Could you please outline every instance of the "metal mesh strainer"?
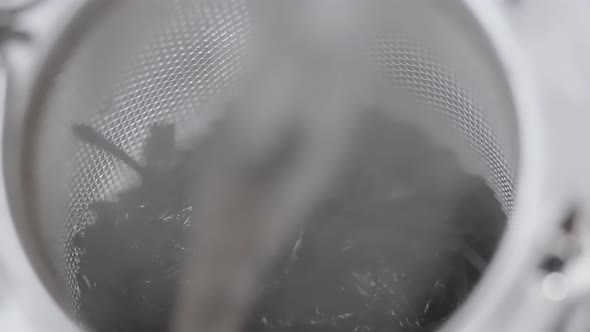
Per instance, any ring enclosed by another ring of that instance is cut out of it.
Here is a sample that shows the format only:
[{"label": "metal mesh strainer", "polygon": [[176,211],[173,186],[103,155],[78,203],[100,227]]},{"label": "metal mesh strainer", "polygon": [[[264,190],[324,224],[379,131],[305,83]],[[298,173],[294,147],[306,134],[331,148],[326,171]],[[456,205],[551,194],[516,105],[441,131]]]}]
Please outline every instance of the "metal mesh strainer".
[{"label": "metal mesh strainer", "polygon": [[[74,140],[69,127],[76,122],[90,124],[136,159],[140,159],[144,141],[152,124],[161,122],[176,123],[178,131],[177,141],[181,144],[199,128],[205,128],[217,115],[208,111],[208,103],[221,95],[240,76],[241,60],[246,51],[245,40],[249,30],[248,8],[245,0],[200,1],[178,0],[168,2],[127,0],[109,4],[72,49],[54,77],[42,107],[44,112],[35,137],[33,180],[37,206],[33,206],[43,218],[34,221],[49,258],[49,267],[64,281],[61,285],[65,302],[77,307],[80,293],[76,277],[79,253],[72,244],[73,236],[95,220],[89,206],[94,200],[114,198],[117,192],[138,181],[136,174],[111,155]],[[411,4],[401,1],[392,1],[391,20],[371,44],[370,51],[385,80],[378,97],[386,107],[394,94],[403,94],[408,102],[407,111],[399,117],[424,129],[429,135],[451,147],[469,172],[482,175],[494,190],[506,213],[510,213],[514,200],[515,170],[519,164],[515,114],[507,85],[496,60],[480,29],[458,1],[416,1]]]}]

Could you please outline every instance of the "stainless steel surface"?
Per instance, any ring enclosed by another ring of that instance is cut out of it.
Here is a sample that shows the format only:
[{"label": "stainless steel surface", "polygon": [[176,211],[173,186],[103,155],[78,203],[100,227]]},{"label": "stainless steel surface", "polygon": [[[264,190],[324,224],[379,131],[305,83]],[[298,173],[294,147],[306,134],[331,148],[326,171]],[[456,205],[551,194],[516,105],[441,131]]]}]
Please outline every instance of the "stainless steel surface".
[{"label": "stainless steel surface", "polygon": [[[94,221],[88,205],[96,199],[112,198],[116,192],[138,181],[137,175],[112,156],[75,141],[69,130],[73,123],[89,123],[137,159],[150,124],[162,121],[177,123],[179,144],[185,144],[217,117],[215,104],[241,77],[251,19],[245,1],[129,0],[120,2],[107,1],[100,5],[85,1],[47,2],[13,23],[33,35],[31,43],[11,40],[6,44],[10,78],[3,142],[4,170],[10,209],[24,247],[36,272],[55,299],[76,308],[80,293],[75,276],[79,252],[72,246],[72,236]],[[488,1],[424,1],[392,1],[384,12],[388,17],[369,44],[371,58],[384,79],[374,95],[386,109],[402,94],[407,102],[406,108],[395,107],[397,116],[424,129],[435,139],[453,148],[466,170],[483,176],[493,188],[505,211],[514,217],[498,259],[475,295],[451,323],[450,331],[482,331],[483,326],[494,332],[505,322],[515,331],[529,323],[534,312],[555,313],[558,303],[544,303],[543,294],[534,287],[547,276],[536,272],[536,260],[542,258],[556,233],[557,223],[570,201],[584,202],[586,189],[573,186],[579,169],[558,165],[549,155],[576,160],[578,167],[586,166],[582,153],[560,148],[571,143],[570,128],[577,128],[575,121],[587,118],[573,114],[566,123],[551,122],[561,129],[562,140],[552,140],[539,134],[552,126],[539,120],[541,108],[565,105],[580,109],[587,105],[585,98],[549,88],[538,82],[562,76],[532,76],[544,71],[543,62],[560,63],[560,52],[552,58],[537,55],[543,41],[557,44],[557,37],[528,44],[522,40],[536,40],[526,33],[512,35],[504,20],[520,9],[509,9],[500,17],[499,4]],[[529,309],[516,318],[499,306],[509,299],[508,309],[529,302]],[[42,294],[38,277],[31,277],[38,294]],[[537,58],[531,69],[526,59]],[[490,296],[496,290],[507,297]],[[510,317],[498,325],[495,318]],[[544,226],[534,232],[536,222]],[[519,47],[525,50],[519,60]],[[523,285],[519,278],[531,282]]]},{"label": "stainless steel surface", "polygon": [[[39,229],[55,270],[62,270],[64,247],[67,286],[75,302],[77,298],[77,286],[73,276],[76,270],[76,254],[70,244],[72,236],[93,219],[87,205],[96,198],[106,198],[137,180],[134,174],[111,156],[88,146],[79,146],[69,133],[69,125],[79,122],[91,124],[134,157],[138,157],[148,126],[156,121],[172,121],[178,124],[181,137],[214,116],[206,104],[220,95],[229,84],[238,77],[248,23],[246,5],[238,0],[207,3],[180,1],[167,5],[128,1],[108,12],[84,38],[67,60],[67,64],[53,82],[43,108],[47,120],[39,122],[32,173],[38,176],[35,184],[38,207],[33,208],[47,218],[34,224]],[[485,176],[492,184],[507,211],[511,209],[518,149],[515,116],[506,83],[500,75],[498,66],[488,49],[474,47],[482,41],[473,30],[459,28],[459,21],[465,13],[425,2],[414,5],[391,4],[391,20],[396,26],[383,26],[383,36],[374,41],[372,50],[376,62],[382,69],[391,85],[383,87],[384,96],[400,90],[413,96],[412,105],[402,112],[407,121],[417,123],[434,136],[454,147],[466,167]],[[155,25],[150,18],[154,9],[160,9],[162,18]],[[432,114],[441,115],[448,120],[444,126]],[[49,169],[55,170],[50,177],[43,174]],[[423,19],[432,23],[426,27],[420,24]],[[65,232],[64,246],[58,245]],[[97,66],[105,69],[97,73]],[[140,19],[129,20],[131,15]]]}]

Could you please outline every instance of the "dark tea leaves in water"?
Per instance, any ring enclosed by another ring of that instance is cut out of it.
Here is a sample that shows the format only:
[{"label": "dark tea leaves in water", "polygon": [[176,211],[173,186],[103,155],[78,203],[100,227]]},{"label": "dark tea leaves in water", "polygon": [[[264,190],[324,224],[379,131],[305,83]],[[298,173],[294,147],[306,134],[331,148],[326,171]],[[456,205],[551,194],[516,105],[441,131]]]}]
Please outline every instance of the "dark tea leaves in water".
[{"label": "dark tea leaves in water", "polygon": [[[368,113],[348,162],[342,168],[338,182],[317,205],[290,243],[286,246],[263,283],[254,307],[244,326],[245,331],[434,331],[449,317],[466,298],[487,265],[503,232],[506,217],[492,191],[482,178],[464,172],[452,151],[434,144],[417,128],[396,123],[379,110]],[[156,124],[151,129],[144,150],[145,165],[138,171],[142,177],[141,184],[118,194],[118,200],[111,202],[97,201],[91,206],[97,217],[95,223],[76,236],[74,245],[82,251],[77,278],[81,293],[79,315],[84,324],[101,332],[168,331],[177,289],[187,284],[180,273],[190,246],[191,207],[187,194],[190,190],[182,171],[186,157],[199,151],[179,151],[174,145],[174,125]],[[98,133],[81,138],[118,156],[122,152],[113,144],[106,144]]]}]

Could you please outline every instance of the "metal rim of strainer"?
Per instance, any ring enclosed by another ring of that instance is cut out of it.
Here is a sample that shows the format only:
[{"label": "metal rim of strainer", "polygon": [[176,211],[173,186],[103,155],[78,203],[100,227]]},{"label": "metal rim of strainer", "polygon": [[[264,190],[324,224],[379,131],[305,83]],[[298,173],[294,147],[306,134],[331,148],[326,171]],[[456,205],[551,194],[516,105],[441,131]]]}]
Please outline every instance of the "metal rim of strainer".
[{"label": "metal rim of strainer", "polygon": [[[551,161],[546,132],[547,121],[543,119],[538,86],[519,39],[512,34],[508,27],[509,23],[499,1],[487,0],[464,0],[467,6],[487,33],[508,78],[517,112],[521,151],[518,174],[517,202],[510,228],[491,267],[465,306],[456,313],[445,329],[449,331],[501,331],[543,330],[529,327],[544,327],[541,323],[555,322],[565,302],[547,300],[538,287],[545,276],[537,272],[537,262],[553,249],[552,245],[559,234],[562,220],[572,209],[570,196],[559,192],[548,199],[545,194],[550,189]],[[0,326],[21,331],[78,331],[77,327],[60,308],[45,286],[50,274],[35,263],[41,258],[30,245],[31,241],[21,221],[29,215],[23,203],[26,196],[22,185],[27,176],[22,150],[34,115],[34,110],[42,96],[48,73],[58,67],[60,58],[82,34],[96,12],[115,1],[68,0],[42,2],[11,22],[11,28],[28,33],[29,39],[9,39],[4,41],[6,101],[2,119],[2,136],[3,176],[0,188]]]}]

